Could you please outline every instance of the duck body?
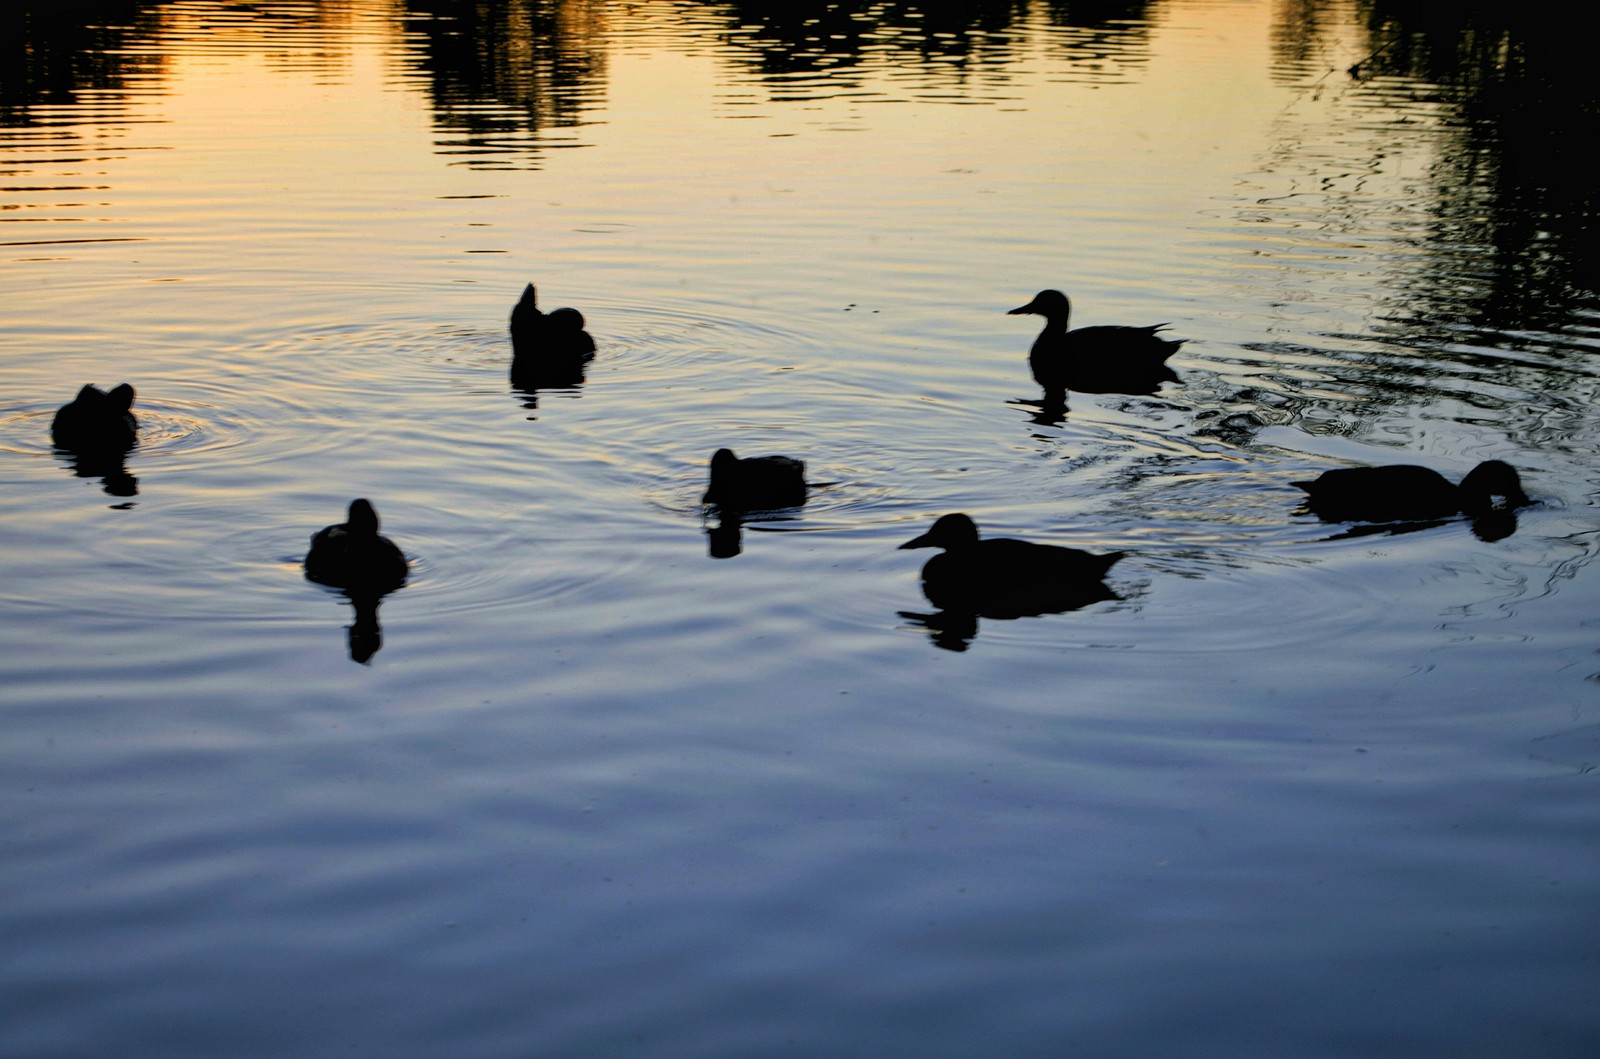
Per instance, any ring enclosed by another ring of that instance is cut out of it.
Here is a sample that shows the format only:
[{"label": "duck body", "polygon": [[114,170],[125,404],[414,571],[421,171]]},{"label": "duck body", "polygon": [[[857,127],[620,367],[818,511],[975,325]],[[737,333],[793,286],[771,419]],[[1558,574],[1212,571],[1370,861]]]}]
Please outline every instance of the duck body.
[{"label": "duck body", "polygon": [[1291,483],[1306,492],[1305,510],[1325,521],[1411,521],[1446,518],[1461,513],[1478,516],[1501,510],[1508,510],[1531,503],[1523,490],[1516,470],[1500,460],[1482,462],[1455,485],[1432,469],[1411,465],[1342,468],[1325,472],[1316,479]]},{"label": "duck body", "polygon": [[304,561],[306,576],[316,582],[346,589],[380,593],[398,587],[405,581],[409,568],[408,562],[399,548],[387,538],[380,535],[378,518],[372,505],[366,499],[356,499],[350,503],[346,522],[325,527],[312,535],[309,550]]},{"label": "duck body", "polygon": [[807,492],[803,461],[782,455],[738,458],[732,450],[723,447],[711,457],[708,488],[702,498],[702,504],[715,505],[725,511],[751,511],[796,507],[805,503]]},{"label": "duck body", "polygon": [[83,386],[72,401],[58,409],[52,421],[51,433],[54,444],[60,448],[80,452],[125,452],[136,443],[137,419],[130,410],[136,393],[131,385],[124,383],[104,392],[91,384]]},{"label": "duck body", "polygon": [[559,308],[546,313],[538,309],[536,289],[530,282],[511,313],[510,330],[513,346],[512,376],[514,384],[521,386],[519,376],[528,381],[555,380],[542,382],[542,386],[575,385],[583,381],[583,367],[592,357],[597,346],[585,329],[585,319],[577,309]]},{"label": "duck body", "polygon": [[1148,326],[1100,325],[1069,330],[1070,300],[1058,290],[1039,291],[1032,301],[1009,311],[1008,315],[1031,314],[1045,316],[1046,323],[1030,349],[1029,364],[1034,378],[1051,398],[1061,398],[1067,392],[1153,394],[1162,383],[1179,379],[1166,362],[1184,342],[1159,337],[1166,324]]},{"label": "duck body", "polygon": [[1112,566],[1125,556],[1123,552],[1096,554],[1073,548],[1040,544],[1009,538],[980,538],[976,523],[963,513],[942,515],[928,532],[899,546],[902,550],[929,547],[944,549],[923,566],[921,576],[924,593],[934,605],[948,611],[968,612],[998,618],[1068,611],[1101,600],[1119,598],[1102,580]]}]

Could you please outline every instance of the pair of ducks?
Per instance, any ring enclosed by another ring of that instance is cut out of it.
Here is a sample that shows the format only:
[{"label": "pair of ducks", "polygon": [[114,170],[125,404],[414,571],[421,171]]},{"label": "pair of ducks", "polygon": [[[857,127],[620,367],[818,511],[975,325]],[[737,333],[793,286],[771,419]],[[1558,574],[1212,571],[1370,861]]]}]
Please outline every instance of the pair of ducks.
[{"label": "pair of ducks", "polygon": [[[399,548],[379,533],[379,519],[371,503],[363,498],[350,502],[346,522],[326,527],[314,533],[304,564],[308,578],[341,588],[382,593],[403,584],[410,566]],[[124,454],[137,443],[137,419],[131,410],[136,394],[132,385],[124,383],[104,392],[91,384],[83,386],[73,400],[57,410],[51,424],[52,441],[59,448],[80,455]]]},{"label": "pair of ducks", "polygon": [[[1159,384],[1179,378],[1166,363],[1184,342],[1160,337],[1167,324],[1144,327],[1104,325],[1069,330],[1070,300],[1059,290],[1042,290],[1026,305],[1010,310],[1009,315],[1030,314],[1044,316],[1045,324],[1030,350],[1029,363],[1034,378],[1045,391],[1047,401],[1063,403],[1068,390],[1092,393],[1154,393]],[[582,369],[597,349],[580,311],[564,307],[545,312],[538,308],[536,287],[529,283],[511,313],[510,330],[513,343],[513,377],[558,379],[570,377],[582,378]]]},{"label": "pair of ducks", "polygon": [[[401,549],[379,532],[380,524],[375,508],[366,498],[358,498],[349,503],[346,522],[325,527],[314,533],[303,565],[308,579],[362,594],[384,593],[404,584],[410,566]],[[562,307],[546,313],[538,308],[536,288],[530,282],[513,309],[510,320],[514,354],[512,370],[512,384],[524,389],[574,385],[583,381],[583,370],[596,348],[580,311]]]}]

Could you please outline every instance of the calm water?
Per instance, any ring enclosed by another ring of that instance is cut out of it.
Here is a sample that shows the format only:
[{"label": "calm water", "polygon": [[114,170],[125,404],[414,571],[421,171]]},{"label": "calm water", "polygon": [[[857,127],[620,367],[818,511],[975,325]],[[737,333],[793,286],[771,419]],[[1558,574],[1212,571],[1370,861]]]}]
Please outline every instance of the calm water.
[{"label": "calm water", "polygon": [[[11,14],[0,72],[0,836],[0,1056],[70,1056],[1591,1056],[1600,1033],[1600,791],[1600,573],[1600,272],[1596,268],[1592,85],[1561,84],[1563,31],[1469,16],[1418,24],[1366,3],[835,4],[813,21],[720,3],[195,2]],[[957,509],[991,532],[1130,554],[1109,578],[1118,597],[1069,613],[967,626],[924,601],[908,539]],[[1409,533],[1350,534],[1298,514],[1292,481],[1352,463],[1420,462],[1455,477],[1486,457],[1517,465],[1537,503],[1493,541],[1459,520]],[[1069,291],[1079,324],[1172,322],[1180,381],[1153,397],[1075,395],[1065,416],[1042,414],[1024,359],[1038,319],[1003,315],[1045,286]],[[349,601],[300,574],[308,534],[370,496],[414,572],[380,607],[381,650],[352,661]],[[799,455],[820,487],[803,509],[744,525],[737,557],[715,559],[699,499],[711,450]],[[580,306],[601,349],[582,386],[524,394],[508,385],[507,313],[528,280],[550,305]],[[122,468],[78,467],[48,440],[54,408],[86,382],[136,385],[141,440]]]}]

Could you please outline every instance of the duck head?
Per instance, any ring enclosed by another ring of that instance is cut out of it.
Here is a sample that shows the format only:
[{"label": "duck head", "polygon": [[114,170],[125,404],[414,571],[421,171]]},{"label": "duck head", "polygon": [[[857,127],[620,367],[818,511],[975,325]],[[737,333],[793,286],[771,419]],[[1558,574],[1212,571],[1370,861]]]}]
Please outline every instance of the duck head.
[{"label": "duck head", "polygon": [[350,503],[347,515],[347,531],[353,535],[374,537],[378,535],[379,520],[373,505],[365,498],[357,498]]},{"label": "duck head", "polygon": [[576,335],[584,330],[586,321],[581,313],[577,309],[563,307],[555,309],[544,315],[545,320],[552,333]]},{"label": "duck head", "polygon": [[979,540],[978,528],[970,517],[962,513],[951,513],[938,518],[929,531],[918,537],[899,546],[901,550],[928,547],[950,550],[976,544]]},{"label": "duck head", "polygon": [[579,310],[564,307],[545,312],[538,309],[536,287],[529,282],[512,312],[512,325],[514,329],[536,325],[546,327],[555,332],[576,333],[584,329],[586,322]]},{"label": "duck head", "polygon": [[1494,498],[1500,498],[1503,509],[1511,509],[1532,503],[1521,487],[1520,479],[1515,469],[1501,460],[1489,460],[1481,463],[1465,476],[1458,487],[1461,495],[1466,498],[1470,507],[1464,504],[1464,509],[1471,511],[1489,511],[1495,508]]},{"label": "duck head", "polygon": [[136,396],[135,390],[130,384],[122,383],[112,388],[105,396],[111,407],[118,412],[129,412]]},{"label": "duck head", "polygon": [[732,450],[727,448],[720,448],[712,456],[709,467],[709,481],[708,488],[702,498],[702,504],[708,504],[716,502],[719,492],[719,485],[726,486],[728,482],[728,476],[734,473],[740,461]]},{"label": "duck head", "polygon": [[1066,295],[1059,290],[1047,289],[1040,292],[1028,303],[1008,311],[1007,315],[1016,315],[1027,314],[1040,315],[1052,320],[1065,320],[1070,312],[1070,302]]}]

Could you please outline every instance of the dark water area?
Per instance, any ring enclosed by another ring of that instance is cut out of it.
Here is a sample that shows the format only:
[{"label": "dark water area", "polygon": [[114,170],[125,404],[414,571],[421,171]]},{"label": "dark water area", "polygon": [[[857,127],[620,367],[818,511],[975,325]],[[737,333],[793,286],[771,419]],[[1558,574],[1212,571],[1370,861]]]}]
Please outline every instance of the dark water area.
[{"label": "dark water area", "polygon": [[[15,6],[0,53],[0,1056],[1407,1056],[1591,1056],[1600,1030],[1590,999],[1600,984],[1600,660],[1597,202],[1584,156],[1598,109],[1572,26],[1501,6],[1349,2],[837,3],[818,11],[729,2],[177,2]],[[1532,502],[1516,510],[1385,524],[1321,522],[1294,483],[1360,464],[1417,463],[1456,481],[1486,459],[1514,466]],[[1175,383],[1043,402],[1026,359],[1042,318],[1006,312],[1055,287],[1072,297],[1072,326],[1168,324]],[[991,599],[922,589],[920,536],[947,512],[967,512],[984,534],[1124,556],[1075,591]],[[302,567],[310,535],[366,496],[410,564],[399,587],[320,585]],[[705,509],[709,457],[721,448],[805,461],[805,503],[776,509]],[[581,309],[594,357],[514,369],[508,314],[530,281],[543,309]],[[82,385],[135,387],[133,443],[57,449],[51,419]]]}]

